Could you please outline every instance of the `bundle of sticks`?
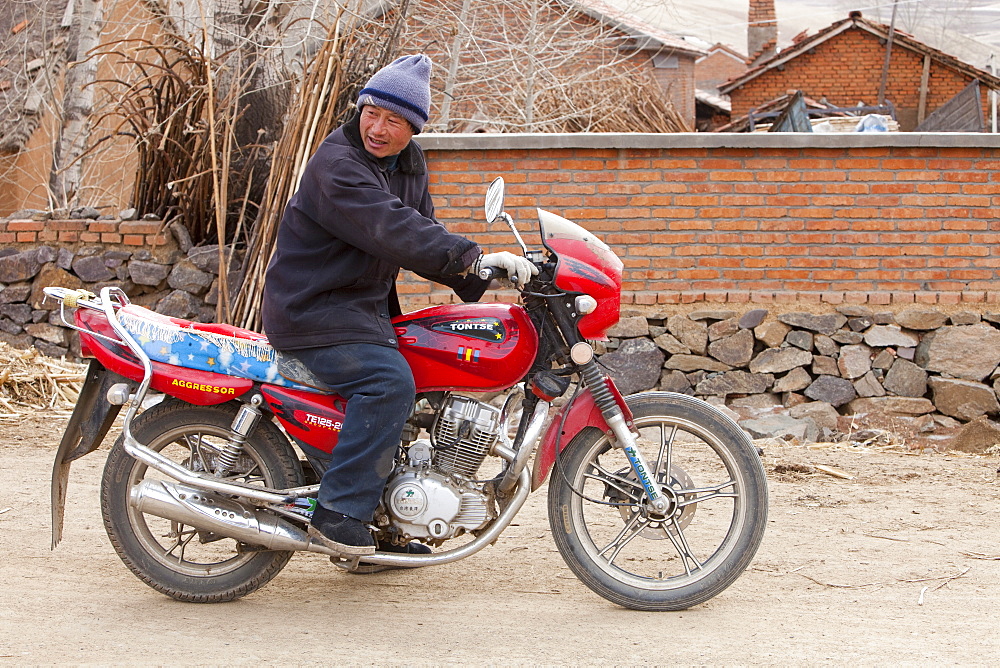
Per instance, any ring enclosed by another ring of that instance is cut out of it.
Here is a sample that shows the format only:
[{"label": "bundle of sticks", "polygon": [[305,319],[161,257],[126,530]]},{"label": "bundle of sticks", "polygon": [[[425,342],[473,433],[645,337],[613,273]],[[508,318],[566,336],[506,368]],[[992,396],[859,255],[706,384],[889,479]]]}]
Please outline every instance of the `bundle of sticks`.
[{"label": "bundle of sticks", "polygon": [[0,420],[18,419],[44,409],[69,412],[74,405],[82,387],[86,371],[86,364],[47,357],[34,348],[23,350],[14,348],[0,341]]}]

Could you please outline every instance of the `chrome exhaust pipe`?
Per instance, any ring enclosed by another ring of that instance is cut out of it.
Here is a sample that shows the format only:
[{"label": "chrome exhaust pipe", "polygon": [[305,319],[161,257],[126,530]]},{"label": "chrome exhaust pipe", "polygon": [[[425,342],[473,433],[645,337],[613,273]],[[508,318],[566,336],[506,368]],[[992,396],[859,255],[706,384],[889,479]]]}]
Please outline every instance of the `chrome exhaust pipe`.
[{"label": "chrome exhaust pipe", "polygon": [[200,530],[216,533],[250,544],[273,550],[316,550],[317,545],[311,544],[308,534],[302,529],[272,513],[260,512],[252,506],[193,487],[168,481],[147,479],[133,486],[130,493],[130,504],[138,511],[185,524]]}]

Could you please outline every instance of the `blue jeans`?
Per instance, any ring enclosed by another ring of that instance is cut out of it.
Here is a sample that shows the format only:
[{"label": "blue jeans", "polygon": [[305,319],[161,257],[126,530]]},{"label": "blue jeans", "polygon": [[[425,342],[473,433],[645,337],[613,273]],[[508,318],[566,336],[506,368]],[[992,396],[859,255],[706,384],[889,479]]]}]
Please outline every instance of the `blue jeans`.
[{"label": "blue jeans", "polygon": [[412,411],[415,389],[412,373],[405,359],[397,349],[376,344],[358,343],[299,350],[293,352],[311,371],[347,401],[343,425],[328,468],[322,478],[317,501],[326,508],[370,523],[392,469],[403,426]]}]

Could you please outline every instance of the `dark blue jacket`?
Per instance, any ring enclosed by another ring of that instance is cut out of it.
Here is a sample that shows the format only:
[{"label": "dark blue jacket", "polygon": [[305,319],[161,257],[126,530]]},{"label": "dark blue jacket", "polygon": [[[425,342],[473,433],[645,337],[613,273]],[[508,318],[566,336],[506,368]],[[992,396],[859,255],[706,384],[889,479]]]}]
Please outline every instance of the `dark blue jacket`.
[{"label": "dark blue jacket", "polygon": [[329,135],[308,162],[298,189],[286,207],[266,275],[262,309],[263,328],[272,345],[281,351],[357,342],[397,346],[390,318],[401,313],[394,283],[401,267],[453,288],[464,301],[478,301],[488,284],[475,276],[459,276],[481,252],[477,244],[461,236],[449,233],[434,217],[425,160],[420,148],[412,141],[397,157],[378,159],[364,150],[356,117]]}]

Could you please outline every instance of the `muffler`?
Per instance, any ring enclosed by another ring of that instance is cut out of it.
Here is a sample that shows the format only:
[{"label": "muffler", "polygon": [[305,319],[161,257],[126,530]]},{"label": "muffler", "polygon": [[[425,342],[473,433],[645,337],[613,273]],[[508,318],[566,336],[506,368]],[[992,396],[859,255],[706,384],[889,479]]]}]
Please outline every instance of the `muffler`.
[{"label": "muffler", "polygon": [[248,544],[257,545],[273,550],[306,550],[319,551],[316,544],[311,543],[307,533],[293,524],[271,513],[259,511],[252,506],[193,487],[164,480],[147,479],[133,486],[130,493],[130,504],[138,511],[229,537]]}]

